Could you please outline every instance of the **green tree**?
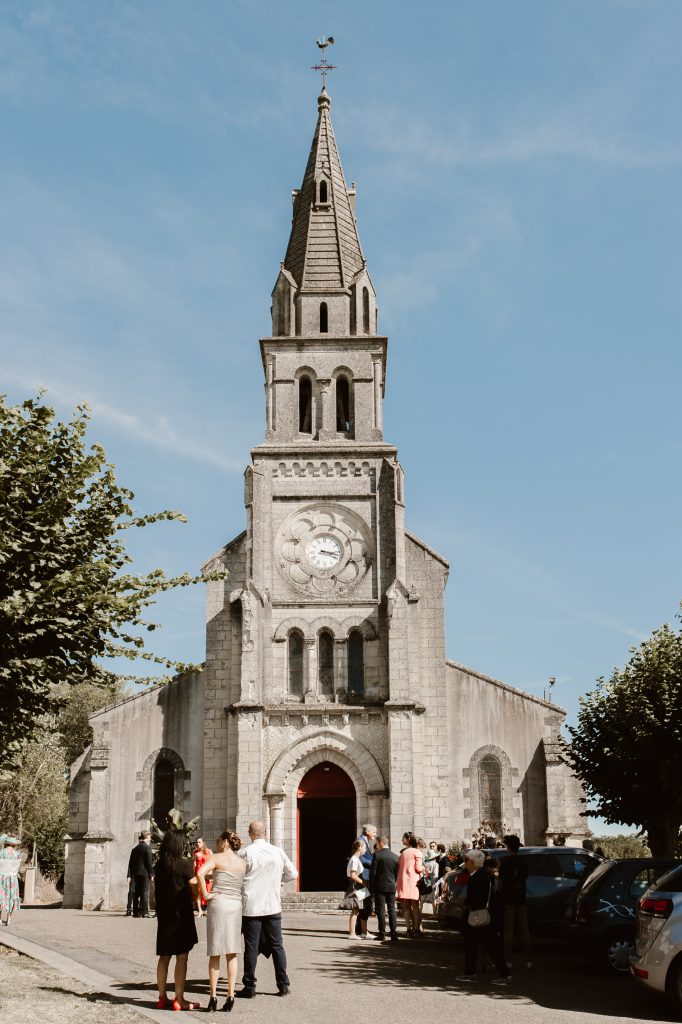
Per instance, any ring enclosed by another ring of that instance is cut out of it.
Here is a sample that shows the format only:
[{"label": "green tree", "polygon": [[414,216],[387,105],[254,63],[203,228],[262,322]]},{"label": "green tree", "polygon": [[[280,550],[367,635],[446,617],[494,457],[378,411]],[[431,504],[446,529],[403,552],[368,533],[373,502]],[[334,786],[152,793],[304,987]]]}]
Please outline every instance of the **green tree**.
[{"label": "green tree", "polygon": [[0,817],[4,829],[20,835],[23,847],[29,851],[35,843],[41,870],[53,876],[59,875],[64,866],[64,836],[67,830],[68,803],[67,790],[67,764],[58,736],[46,727],[36,738],[24,746],[20,759],[13,772],[0,783]]},{"label": "green tree", "polygon": [[634,835],[608,835],[592,837],[595,849],[601,849],[607,858],[611,859],[651,857],[651,852],[641,836]]},{"label": "green tree", "polygon": [[646,835],[653,856],[674,856],[682,825],[682,788],[679,781],[682,776],[682,632],[665,624],[637,648],[631,648],[631,658],[623,670],[615,669],[609,681],[599,678],[596,689],[581,699],[577,725],[569,729],[571,740],[567,747],[568,759],[581,779],[596,814],[611,822],[638,826]]},{"label": "green tree", "polygon": [[56,726],[67,764],[72,764],[92,741],[92,729],[88,720],[93,713],[124,698],[127,693],[126,684],[116,678],[111,685],[100,685],[88,682],[78,683],[68,688],[64,701],[64,705],[57,717]]},{"label": "green tree", "polygon": [[85,444],[90,411],[80,405],[68,423],[57,422],[53,410],[38,397],[12,407],[0,396],[0,502],[4,525],[0,535],[0,696],[2,739],[0,767],[11,765],[45,713],[54,713],[64,701],[65,687],[86,683],[110,688],[116,681],[100,660],[109,657],[142,658],[176,671],[194,669],[146,651],[143,634],[158,628],[142,616],[160,592],[204,580],[187,574],[168,579],[161,569],[139,576],[125,570],[132,560],[125,548],[123,531],[166,520],[185,520],[179,512],[165,511],[150,515],[137,515],[132,508],[133,493],[119,484],[101,446]]}]

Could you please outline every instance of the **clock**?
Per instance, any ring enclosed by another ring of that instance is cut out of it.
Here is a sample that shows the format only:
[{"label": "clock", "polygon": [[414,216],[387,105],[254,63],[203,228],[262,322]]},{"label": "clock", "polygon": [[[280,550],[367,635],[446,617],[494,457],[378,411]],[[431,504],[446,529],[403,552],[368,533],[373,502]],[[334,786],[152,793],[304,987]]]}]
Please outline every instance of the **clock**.
[{"label": "clock", "polygon": [[329,533],[322,533],[307,542],[306,552],[308,559],[315,568],[321,570],[329,570],[334,568],[341,560],[343,553],[342,545],[336,537]]},{"label": "clock", "polygon": [[311,597],[342,596],[354,589],[365,577],[371,563],[373,547],[372,533],[361,515],[353,509],[335,502],[322,502],[300,508],[281,523],[275,538],[275,562],[284,581],[297,592]]}]

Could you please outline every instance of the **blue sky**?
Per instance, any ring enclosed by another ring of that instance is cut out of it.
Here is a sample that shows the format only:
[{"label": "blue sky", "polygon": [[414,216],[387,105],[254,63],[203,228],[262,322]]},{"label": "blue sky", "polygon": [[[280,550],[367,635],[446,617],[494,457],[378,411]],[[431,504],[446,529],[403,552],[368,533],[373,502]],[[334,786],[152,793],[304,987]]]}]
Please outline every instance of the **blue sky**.
[{"label": "blue sky", "polygon": [[[682,599],[680,381],[682,174],[682,6],[675,0],[526,0],[404,4],[384,2],[328,4],[301,2],[5,2],[0,10],[0,190],[0,352],[2,389],[17,401],[43,384],[62,415],[83,399],[93,407],[92,439],[102,441],[142,512],[179,507],[190,522],[147,529],[131,539],[138,569],[191,570],[244,527],[241,472],[265,427],[258,337],[268,333],[270,293],[288,240],[291,189],[300,185],[316,117],[316,36],[333,34],[332,115],[347,179],[357,181],[359,228],[390,346],[384,425],[405,466],[408,527],[451,560],[446,622],[448,656],[541,696],[548,676],[556,676],[555,699],[575,715],[578,696],[627,658],[628,647],[674,616]],[[162,652],[187,661],[203,658],[203,596],[198,588],[163,598],[158,608]]]}]

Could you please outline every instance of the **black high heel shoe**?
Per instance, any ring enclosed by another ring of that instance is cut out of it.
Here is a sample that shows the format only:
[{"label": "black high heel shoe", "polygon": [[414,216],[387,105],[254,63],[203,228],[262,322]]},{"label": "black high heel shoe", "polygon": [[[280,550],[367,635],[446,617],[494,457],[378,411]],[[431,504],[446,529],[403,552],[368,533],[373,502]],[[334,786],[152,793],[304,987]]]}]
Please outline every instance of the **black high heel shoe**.
[{"label": "black high heel shoe", "polygon": [[223,1011],[230,1012],[232,1011],[235,1001],[234,996],[230,996],[232,997],[228,997],[225,1003],[222,1008]]},{"label": "black high heel shoe", "polygon": [[217,997],[211,996],[209,1000],[207,1008],[207,1012],[217,1011]]}]

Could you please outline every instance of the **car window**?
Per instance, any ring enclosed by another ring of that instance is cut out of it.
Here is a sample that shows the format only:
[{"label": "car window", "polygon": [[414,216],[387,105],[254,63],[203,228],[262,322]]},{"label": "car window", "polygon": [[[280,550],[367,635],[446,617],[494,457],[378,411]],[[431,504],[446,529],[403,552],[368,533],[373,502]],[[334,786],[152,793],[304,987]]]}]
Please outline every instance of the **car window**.
[{"label": "car window", "polygon": [[666,892],[682,892],[682,866],[678,866],[656,880],[654,886],[655,890]]},{"label": "car window", "polygon": [[563,877],[568,878],[581,880],[585,878],[590,872],[594,862],[591,858],[580,854],[572,854],[562,853],[556,855],[560,864]]},{"label": "car window", "polygon": [[635,898],[641,897],[648,888],[654,879],[654,870],[650,867],[646,867],[639,870],[633,877],[630,882],[628,889],[628,894]]},{"label": "car window", "polygon": [[527,864],[529,876],[553,877],[551,878],[562,877],[562,871],[558,856],[554,854],[541,854],[519,858]]},{"label": "car window", "polygon": [[591,872],[581,888],[581,898],[590,892],[596,887],[600,885],[605,876],[615,868],[615,863],[612,861],[606,861],[597,865]]}]

